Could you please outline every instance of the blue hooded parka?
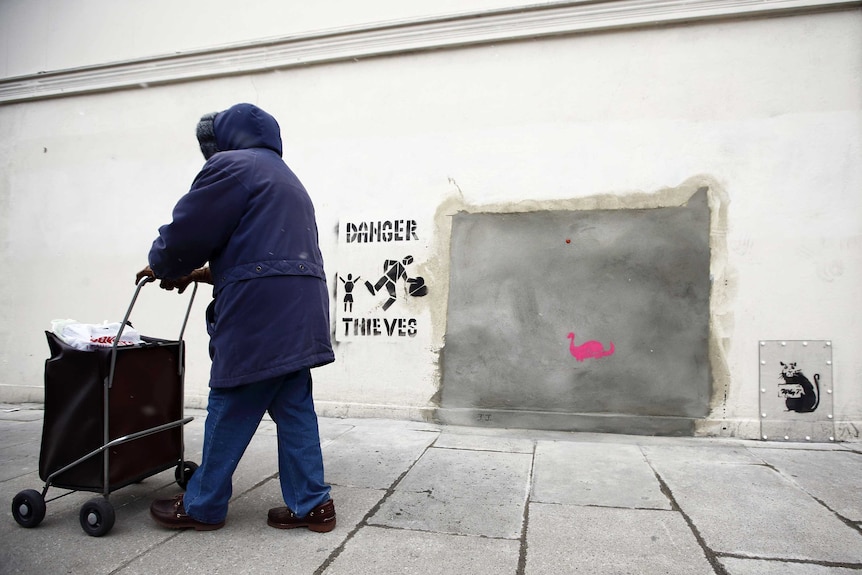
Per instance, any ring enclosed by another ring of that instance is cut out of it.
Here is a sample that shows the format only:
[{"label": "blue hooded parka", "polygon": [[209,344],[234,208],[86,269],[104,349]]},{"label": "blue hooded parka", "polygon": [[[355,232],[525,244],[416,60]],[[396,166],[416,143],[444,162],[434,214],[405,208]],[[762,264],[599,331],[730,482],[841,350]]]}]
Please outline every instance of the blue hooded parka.
[{"label": "blue hooded parka", "polygon": [[238,104],[216,115],[212,123],[218,151],[208,159],[190,188],[174,207],[171,223],[162,226],[149,254],[149,264],[157,278],[178,279],[209,262],[213,280],[213,300],[207,308],[207,328],[210,337],[211,387],[231,387],[256,382],[335,361],[330,338],[329,303],[313,203],[300,181],[283,161],[280,129],[274,117],[252,104]]}]

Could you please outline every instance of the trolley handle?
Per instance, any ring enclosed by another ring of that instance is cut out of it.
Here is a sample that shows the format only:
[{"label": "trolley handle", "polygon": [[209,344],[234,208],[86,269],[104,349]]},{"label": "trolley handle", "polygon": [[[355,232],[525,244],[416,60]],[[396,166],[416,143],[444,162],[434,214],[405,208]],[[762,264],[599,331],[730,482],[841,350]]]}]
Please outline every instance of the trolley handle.
[{"label": "trolley handle", "polygon": [[[112,386],[115,369],[117,349],[120,341],[122,333],[128,321],[142,287],[148,283],[156,281],[154,277],[144,276],[136,285],[136,289],[117,333],[111,347],[111,361],[107,384],[108,389]],[[198,283],[193,281],[194,285],[192,291],[179,334],[178,340],[180,343],[180,355],[179,368],[182,372],[184,345],[182,345],[182,341],[196,294],[198,287]]]}]

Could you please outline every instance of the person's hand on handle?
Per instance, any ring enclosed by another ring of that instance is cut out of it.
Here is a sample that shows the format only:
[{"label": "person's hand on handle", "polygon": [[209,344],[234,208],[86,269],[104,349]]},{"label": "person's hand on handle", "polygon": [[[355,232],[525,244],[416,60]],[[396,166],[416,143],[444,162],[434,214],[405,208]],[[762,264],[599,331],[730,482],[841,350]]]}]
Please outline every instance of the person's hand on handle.
[{"label": "person's hand on handle", "polygon": [[190,274],[181,278],[173,280],[165,279],[161,280],[160,287],[170,291],[177,288],[178,293],[182,294],[189,285],[194,282],[212,284],[213,282],[211,273],[209,267],[204,267],[195,270]]},{"label": "person's hand on handle", "polygon": [[142,278],[147,277],[152,279],[156,279],[154,273],[149,265],[143,269],[136,274],[136,279],[135,281],[136,285],[139,284]]}]

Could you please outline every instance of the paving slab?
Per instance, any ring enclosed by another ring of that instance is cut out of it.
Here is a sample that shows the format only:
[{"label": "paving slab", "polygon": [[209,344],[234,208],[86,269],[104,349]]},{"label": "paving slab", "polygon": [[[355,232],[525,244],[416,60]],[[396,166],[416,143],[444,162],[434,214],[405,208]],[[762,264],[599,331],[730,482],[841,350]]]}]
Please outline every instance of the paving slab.
[{"label": "paving slab", "polygon": [[430,448],[396,487],[394,492],[368,522],[372,524],[426,531],[516,539],[521,535],[525,502],[528,494],[532,456],[528,454],[459,450]]},{"label": "paving slab", "polygon": [[862,453],[847,451],[795,450],[773,449],[756,449],[753,453],[778,470],[828,507],[843,517],[855,522],[862,522],[862,482],[859,475],[862,470]]},{"label": "paving slab", "polygon": [[691,462],[704,461],[714,464],[761,464],[762,460],[751,450],[742,445],[725,445],[707,440],[700,443],[687,442],[683,444],[651,445],[646,445],[641,448],[648,462],[652,465],[670,464],[677,466]]},{"label": "paving slab", "polygon": [[766,558],[856,563],[862,562],[862,533],[849,526],[833,513],[775,470],[763,464],[729,463],[712,450],[698,451],[705,448],[688,449],[690,459],[664,458],[654,452],[648,457],[683,512],[688,515],[710,548],[716,552]]},{"label": "paving slab", "polygon": [[818,565],[810,563],[792,563],[777,561],[769,561],[753,559],[735,558],[721,558],[720,562],[727,571],[728,575],[858,575],[860,571],[854,568]]},{"label": "paving slab", "polygon": [[[275,432],[275,425],[270,422],[262,422],[239,462],[233,477],[233,497],[235,498],[249,490],[254,488],[262,481],[277,478],[278,470],[277,438]],[[199,463],[201,459],[199,454],[195,454],[193,460]]]},{"label": "paving slab", "polygon": [[356,425],[352,423],[340,420],[328,419],[321,418],[319,421],[319,433],[321,441],[321,445],[324,446],[335,440],[343,434],[348,432],[356,427]]},{"label": "paving slab", "polygon": [[0,420],[7,421],[35,421],[39,422],[40,426],[43,418],[43,404],[0,404]]},{"label": "paving slab", "polygon": [[343,551],[325,571],[325,575],[348,575],[362,573],[381,575],[449,575],[456,573],[467,573],[473,575],[503,575],[516,573],[519,559],[519,541],[390,529],[370,526],[361,530],[346,545]]},{"label": "paving slab", "polygon": [[494,435],[465,435],[443,431],[435,442],[433,447],[455,449],[464,449],[478,451],[495,451],[513,453],[534,453],[535,442],[529,439],[505,437]]},{"label": "paving slab", "polygon": [[649,509],[671,509],[671,503],[661,491],[660,484],[645,459],[640,447],[633,445],[552,441],[539,441],[536,448],[535,467],[531,500],[537,502]]},{"label": "paving slab", "polygon": [[[7,413],[0,412],[0,460],[3,464],[0,468],[0,482],[5,481],[34,472],[38,472],[38,466],[41,438],[42,422],[40,416],[38,420],[24,419],[19,412]],[[28,410],[25,415],[32,416],[34,411]],[[7,419],[11,414],[16,419]]]},{"label": "paving slab", "polygon": [[527,537],[526,575],[586,574],[591,575],[714,575],[714,571],[702,549],[681,515],[673,511],[607,508],[537,503],[530,503]]},{"label": "paving slab", "polygon": [[32,456],[34,448],[38,454],[39,444],[17,444],[2,448],[0,448],[0,460],[3,464],[0,468],[0,482],[12,479],[34,473],[38,473],[38,457]]},{"label": "paving slab", "polygon": [[207,573],[231,575],[238,573],[272,573],[313,574],[345,540],[351,532],[383,495],[382,491],[337,487],[333,489],[333,498],[336,504],[337,527],[329,533],[315,533],[305,529],[282,530],[269,527],[266,523],[266,515],[274,500],[281,498],[278,482],[273,479],[235,501],[225,527],[217,531],[201,532],[190,530],[174,532],[160,528],[151,521],[140,531],[171,535],[116,571],[117,575],[148,575],[154,573]]},{"label": "paving slab", "polygon": [[42,420],[16,420],[12,421],[0,419],[0,449],[22,445],[32,446],[34,444],[38,447],[41,440]]},{"label": "paving slab", "polygon": [[74,573],[105,574],[112,573],[148,549],[159,545],[173,535],[169,532],[160,532],[150,527],[151,521],[148,516],[148,500],[141,499],[137,505],[128,504],[118,511],[116,523],[109,536],[98,538],[88,536],[81,528],[78,519],[78,508],[91,494],[75,493],[74,500],[63,498],[64,508],[52,510],[50,504],[46,518],[40,526],[30,529],[24,529],[16,525],[9,514],[3,523],[0,547],[0,573],[7,575],[53,573]]},{"label": "paving slab", "polygon": [[382,489],[388,489],[422,454],[437,438],[439,432],[413,428],[406,425],[398,425],[393,427],[379,426],[372,423],[367,426],[358,426],[342,434],[335,440],[323,445],[324,463],[327,481],[336,485]]},{"label": "paving slab", "polygon": [[[8,512],[11,499],[21,489],[43,489],[37,472],[43,412],[29,405],[13,411],[0,410],[0,497],[8,506],[0,525],[0,574],[86,573],[126,575],[141,573],[293,573],[331,575],[378,573],[511,573],[522,575],[585,573],[689,574],[754,575],[845,575],[862,572],[862,522],[858,481],[862,474],[862,454],[858,444],[787,444],[719,438],[669,438],[445,426],[430,423],[349,418],[319,420],[328,483],[332,484],[339,526],[330,534],[271,529],[264,523],[267,509],[282,504],[278,480],[275,425],[265,417],[238,468],[226,527],[215,532],[173,531],[158,527],[149,516],[150,501],[178,493],[173,468],[110,494],[118,518],[112,531],[103,538],[88,537],[78,524],[80,505],[98,494],[51,489],[46,518],[37,529],[22,529]],[[199,463],[206,413],[202,410],[186,410],[196,419],[184,428],[186,458]]]}]

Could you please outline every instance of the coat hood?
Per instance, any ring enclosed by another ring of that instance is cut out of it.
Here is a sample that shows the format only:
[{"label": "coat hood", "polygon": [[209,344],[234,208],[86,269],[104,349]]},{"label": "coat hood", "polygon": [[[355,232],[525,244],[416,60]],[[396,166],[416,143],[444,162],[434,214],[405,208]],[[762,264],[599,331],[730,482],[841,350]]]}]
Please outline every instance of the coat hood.
[{"label": "coat hood", "polygon": [[282,153],[282,142],[280,134],[280,128],[275,118],[263,110],[254,105],[246,103],[237,104],[222,112],[218,113],[213,121],[213,128],[217,145],[219,151],[239,150],[251,148],[265,148],[275,151],[280,157]]}]

